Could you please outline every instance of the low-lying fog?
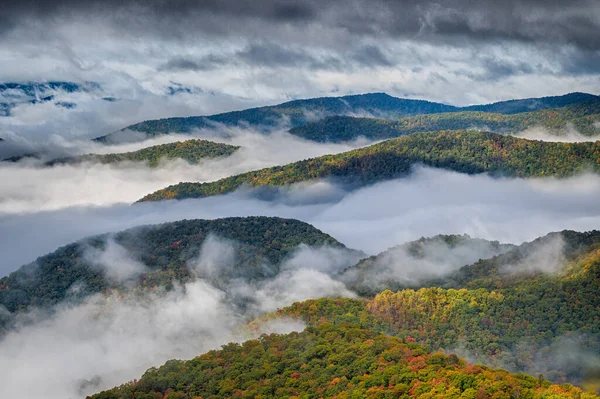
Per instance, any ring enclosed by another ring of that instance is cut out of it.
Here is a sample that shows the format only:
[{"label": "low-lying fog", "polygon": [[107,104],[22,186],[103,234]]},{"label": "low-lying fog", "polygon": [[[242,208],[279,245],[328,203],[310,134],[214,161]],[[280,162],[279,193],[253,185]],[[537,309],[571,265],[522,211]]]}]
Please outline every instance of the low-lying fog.
[{"label": "low-lying fog", "polygon": [[566,179],[498,179],[483,175],[472,176],[430,168],[417,168],[410,177],[386,182],[350,192],[326,181],[299,185],[281,191],[274,201],[263,201],[251,191],[239,191],[223,196],[180,201],[102,206],[79,206],[50,211],[0,215],[0,247],[3,257],[1,274],[5,274],[32,260],[61,246],[89,235],[120,230],[142,224],[148,224],[185,219],[256,215],[288,217],[303,220],[330,234],[348,246],[373,254],[410,240],[442,233],[466,233],[472,236],[514,243],[530,240],[550,232],[564,229],[591,230],[600,226],[600,208],[596,205],[600,190],[600,176],[588,174]]}]

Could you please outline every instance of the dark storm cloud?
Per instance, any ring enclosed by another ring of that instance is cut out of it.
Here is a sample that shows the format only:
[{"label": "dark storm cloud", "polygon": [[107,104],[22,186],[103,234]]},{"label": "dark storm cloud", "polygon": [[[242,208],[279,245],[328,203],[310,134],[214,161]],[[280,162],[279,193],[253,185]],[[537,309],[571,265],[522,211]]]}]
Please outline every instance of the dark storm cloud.
[{"label": "dark storm cloud", "polygon": [[[570,44],[588,50],[600,49],[600,8],[595,0],[544,1],[540,0],[483,0],[479,1],[465,0],[434,1],[388,0],[369,1],[263,0],[244,2],[229,0],[192,1],[188,0],[171,1],[159,0],[91,1],[59,0],[39,1],[27,0],[7,2],[0,9],[1,19],[11,21],[13,26],[26,19],[51,21],[57,17],[74,18],[98,15],[117,22],[117,28],[135,33],[141,29],[151,34],[177,36],[200,33],[221,35],[260,34],[262,28],[271,29],[273,24],[304,29],[311,24],[344,31],[357,35],[400,37],[429,41],[441,41],[470,39],[479,41],[508,40]],[[251,29],[246,22],[254,22]]]},{"label": "dark storm cloud", "polygon": [[485,78],[492,80],[498,80],[510,76],[520,74],[528,74],[533,73],[537,70],[539,73],[539,68],[535,68],[527,62],[522,62],[512,63],[506,62],[497,58],[485,57],[481,61],[481,65],[485,68],[486,72]]},{"label": "dark storm cloud", "polygon": [[330,54],[323,56],[317,56],[304,49],[292,49],[272,42],[267,43],[253,43],[238,51],[231,53],[229,57],[213,54],[198,58],[193,58],[177,56],[159,67],[159,71],[208,71],[227,65],[238,66],[242,65],[272,67],[299,67],[312,70],[334,70],[351,69],[355,66],[368,67],[393,66],[394,62],[385,55],[380,48],[374,45],[364,45],[353,51],[349,51],[346,57],[339,55]]},{"label": "dark storm cloud", "polygon": [[365,66],[393,66],[394,64],[382,51],[380,48],[374,45],[366,45],[356,50],[352,56],[353,60],[358,63]]},{"label": "dark storm cloud", "polygon": [[318,61],[313,57],[303,52],[288,49],[276,44],[272,43],[270,44],[252,44],[245,49],[237,53],[236,57],[250,64],[270,66],[292,66],[312,64],[318,64]]},{"label": "dark storm cloud", "polygon": [[562,66],[562,72],[571,75],[594,75],[599,73],[600,69],[600,51],[593,51],[585,50],[583,51],[573,52],[565,56],[561,57],[560,62]]},{"label": "dark storm cloud", "polygon": [[227,63],[227,58],[215,55],[210,55],[197,59],[179,56],[173,58],[158,68],[161,71],[183,71],[187,70],[192,71],[209,71]]}]

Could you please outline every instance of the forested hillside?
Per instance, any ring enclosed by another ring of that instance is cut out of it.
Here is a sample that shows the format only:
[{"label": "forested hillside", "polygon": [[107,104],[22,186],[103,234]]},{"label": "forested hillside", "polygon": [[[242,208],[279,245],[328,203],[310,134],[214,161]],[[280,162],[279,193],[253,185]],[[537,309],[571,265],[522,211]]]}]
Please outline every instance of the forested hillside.
[{"label": "forested hillside", "polygon": [[204,140],[193,139],[181,142],[177,142],[158,145],[131,152],[110,154],[89,154],[77,157],[55,160],[50,164],[63,163],[91,162],[107,164],[117,163],[126,161],[137,162],[146,162],[150,167],[154,167],[158,166],[160,162],[165,160],[182,159],[191,164],[195,164],[206,158],[213,158],[231,155],[241,147]]},{"label": "forested hillside", "polygon": [[583,135],[591,136],[600,134],[600,128],[596,122],[600,121],[600,100],[594,99],[561,108],[514,114],[491,113],[482,111],[476,111],[421,115],[393,120],[366,118],[359,118],[348,116],[335,116],[327,117],[319,121],[290,129],[291,134],[313,141],[324,142],[341,142],[363,137],[373,140],[382,140],[422,132],[442,130],[478,129],[500,133],[518,133],[533,127],[543,127],[553,134],[560,137],[570,125]]},{"label": "forested hillside", "polygon": [[472,238],[467,235],[439,235],[428,238],[424,238],[391,248],[377,255],[362,260],[357,264],[339,273],[336,277],[345,283],[350,288],[362,295],[374,295],[386,289],[396,290],[404,288],[418,286],[428,280],[437,280],[437,277],[449,275],[463,266],[471,264],[482,259],[488,259],[513,250],[516,246],[487,240]]},{"label": "forested hillside", "polygon": [[596,395],[585,393],[569,384],[553,385],[544,379],[470,364],[453,354],[432,353],[413,342],[383,335],[350,324],[334,325],[326,324],[316,328],[309,328],[302,332],[285,335],[264,335],[259,339],[238,344],[232,343],[188,361],[171,360],[161,367],[149,369],[140,379],[113,389],[91,396],[92,399],[171,398],[296,398],[388,398],[407,397],[436,398],[596,398]]},{"label": "forested hillside", "polygon": [[597,291],[600,287],[600,232],[579,233],[567,231],[553,234],[509,251],[505,254],[465,266],[448,278],[413,285],[414,289],[405,289],[395,292],[387,290],[369,299],[321,299],[297,303],[268,317],[299,317],[311,325],[318,325],[324,322],[341,323],[350,322],[407,339],[413,339],[430,350],[459,351],[475,361],[534,375],[541,373],[550,380],[589,384],[595,384],[600,371],[597,361],[600,356],[600,320],[598,316],[600,301]]},{"label": "forested hillside", "polygon": [[[312,246],[329,245],[343,247],[338,241],[310,225],[296,220],[265,217],[247,217],[209,220],[186,220],[158,225],[138,227],[118,233],[91,237],[63,247],[50,254],[41,257],[0,280],[0,304],[12,313],[33,306],[50,306],[67,299],[77,299],[96,293],[114,289],[122,290],[134,288],[136,292],[141,293],[163,286],[169,288],[174,281],[188,281],[193,274],[211,281],[216,285],[232,278],[243,278],[249,281],[272,277],[278,273],[280,263],[289,256],[301,244]],[[225,242],[228,247],[216,246],[215,251],[224,251],[233,248],[230,258],[231,264],[207,274],[201,270],[193,270],[193,261],[199,257],[203,245],[209,237]],[[109,269],[103,265],[103,253],[109,253]],[[136,266],[138,271],[123,275],[132,265]]]},{"label": "forested hillside", "polygon": [[[329,116],[352,115],[367,115],[392,120],[409,116],[446,113],[462,113],[455,116],[448,115],[443,118],[439,116],[431,121],[407,122],[402,131],[404,135],[410,132],[434,130],[451,129],[468,129],[473,127],[473,123],[480,123],[486,120],[487,113],[507,114],[508,115],[569,106],[573,104],[597,101],[599,97],[584,93],[572,93],[561,96],[502,101],[493,104],[459,107],[419,100],[395,98],[384,93],[371,93],[360,95],[353,95],[341,97],[327,97],[292,101],[277,105],[224,113],[210,116],[181,117],[144,121],[113,133],[94,139],[101,142],[110,143],[116,140],[120,132],[128,130],[145,133],[149,136],[173,133],[190,133],[195,129],[213,127],[216,123],[229,126],[248,125],[256,127],[270,127],[284,125],[294,128],[308,124]],[[305,132],[301,129],[292,129],[291,133],[318,141],[340,141],[349,139],[330,132],[328,140],[313,133],[317,126],[309,129],[312,133]],[[529,118],[505,119],[501,116],[493,115],[494,124],[506,128],[519,125],[526,126]],[[540,114],[540,119],[553,118],[552,113]],[[433,126],[437,124],[438,128],[424,128],[425,125]],[[395,134],[384,137],[395,137],[401,134]],[[581,121],[580,126],[586,126],[585,121]],[[480,111],[479,113],[463,111]]]},{"label": "forested hillside", "polygon": [[474,105],[460,108],[463,111],[480,111],[507,114],[514,114],[524,112],[529,112],[544,109],[559,108],[578,103],[590,101],[599,100],[598,96],[579,92],[575,92],[560,96],[552,96],[537,98],[520,99],[496,102],[491,104],[479,105]]},{"label": "forested hillside", "polygon": [[268,186],[279,186],[318,179],[329,178],[356,185],[365,185],[405,176],[410,172],[412,166],[418,164],[470,174],[483,173],[515,177],[568,176],[585,170],[595,172],[600,171],[600,142],[570,143],[561,143],[534,141],[498,134],[474,131],[442,131],[422,133],[393,139],[367,147],[335,155],[329,155],[242,174],[207,183],[179,183],[146,196],[140,201],[153,201],[169,199],[197,198],[228,193],[244,185],[251,187]]},{"label": "forested hillside", "polygon": [[[216,123],[228,126],[247,125],[256,127],[293,126],[299,126],[329,115],[352,114],[366,114],[384,117],[395,118],[403,116],[454,111],[456,107],[426,101],[396,98],[383,93],[360,94],[341,97],[327,97],[292,101],[277,105],[230,112],[209,116],[179,117],[145,121],[122,129],[145,133],[149,136],[173,133],[189,133],[196,129],[213,127]],[[120,133],[115,132],[110,134],[96,138],[97,141],[109,143]]]}]

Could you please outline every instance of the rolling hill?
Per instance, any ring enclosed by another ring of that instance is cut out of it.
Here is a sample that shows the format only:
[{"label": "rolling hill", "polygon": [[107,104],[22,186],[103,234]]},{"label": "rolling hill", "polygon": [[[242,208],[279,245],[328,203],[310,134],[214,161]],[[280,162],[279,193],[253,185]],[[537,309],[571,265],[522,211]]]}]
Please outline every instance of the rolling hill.
[{"label": "rolling hill", "polygon": [[292,101],[277,105],[230,112],[209,116],[180,117],[146,121],[127,127],[121,130],[95,139],[97,141],[108,143],[114,142],[121,132],[126,131],[144,132],[149,136],[173,133],[189,133],[196,129],[213,127],[216,123],[230,126],[247,125],[257,127],[272,127],[289,124],[293,127],[305,124],[328,115],[351,114],[365,114],[390,117],[454,111],[456,107],[426,101],[395,98],[384,93],[370,93],[372,94],[355,95],[340,97],[327,97]]},{"label": "rolling hill", "polygon": [[[404,288],[419,286],[425,281],[433,279],[438,280],[437,277],[451,275],[463,266],[471,264],[479,260],[492,258],[510,251],[516,247],[514,245],[474,238],[467,235],[438,235],[433,237],[423,238],[391,248],[377,255],[362,260],[357,264],[339,273],[335,277],[343,282],[350,288],[361,295],[374,295],[386,289],[397,290]],[[444,285],[444,280],[439,279],[440,283]]]},{"label": "rolling hill", "polygon": [[505,135],[474,131],[442,131],[422,133],[402,137],[344,153],[324,156],[242,174],[207,183],[179,183],[146,196],[139,201],[152,201],[172,199],[199,198],[228,193],[241,187],[280,186],[301,182],[327,178],[354,185],[365,185],[409,175],[412,166],[418,164],[470,174],[483,173],[516,177],[567,176],[586,170],[596,172],[600,171],[600,142],[570,143],[557,143],[528,140]]},{"label": "rolling hill", "polygon": [[[476,111],[487,113],[513,114],[562,107],[578,103],[598,101],[598,97],[590,94],[582,93],[572,93],[561,96],[504,101],[492,104],[466,107],[459,107],[419,100],[395,98],[384,93],[370,93],[361,95],[354,95],[339,97],[327,97],[292,101],[277,105],[224,113],[210,116],[179,117],[145,121],[95,139],[97,141],[108,143],[119,141],[121,136],[125,136],[127,131],[144,132],[149,137],[161,134],[178,133],[190,133],[195,129],[212,127],[217,124],[232,126],[252,126],[257,128],[284,125],[294,128],[308,124],[329,116],[342,115],[364,115],[394,120],[404,117],[419,115]],[[458,116],[458,120],[464,120],[465,116]],[[293,135],[302,131],[292,130]],[[316,141],[327,141],[318,137]],[[461,128],[471,128],[472,124]]]},{"label": "rolling hill", "polygon": [[422,132],[442,130],[451,130],[474,129],[513,134],[521,132],[529,128],[538,127],[546,128],[550,133],[559,137],[571,126],[583,135],[592,136],[600,134],[600,127],[597,122],[600,121],[600,101],[596,99],[554,109],[550,109],[514,114],[491,113],[480,111],[471,111],[413,116],[394,120],[367,118],[359,118],[347,116],[330,116],[316,122],[290,129],[290,133],[308,140],[320,142],[340,142],[353,140],[359,137],[363,137],[373,140],[382,140]]},{"label": "rolling hill", "polygon": [[141,378],[108,391],[93,395],[89,399],[172,398],[305,398],[395,398],[399,397],[456,398],[596,398],[596,395],[585,393],[569,384],[551,385],[547,380],[469,364],[453,354],[431,353],[414,343],[345,324],[341,325],[324,325],[285,335],[263,335],[260,339],[224,345],[221,350],[209,352],[188,361],[171,360],[161,367],[148,369]]},{"label": "rolling hill", "polygon": [[[114,290],[121,291],[132,291],[139,294],[162,287],[170,288],[174,282],[185,282],[196,277],[204,278],[218,286],[233,278],[241,278],[249,282],[274,277],[279,271],[280,263],[290,256],[300,245],[345,247],[333,238],[310,225],[296,220],[265,217],[247,217],[210,220],[188,220],[149,226],[143,226],[117,233],[92,237],[67,245],[24,266],[0,280],[0,305],[12,313],[32,307],[48,307],[65,300],[79,300],[92,294]],[[229,261],[220,268],[217,258],[213,270],[193,269],[206,242],[212,243],[217,256],[226,256]]]},{"label": "rolling hill", "polygon": [[600,286],[600,231],[582,233],[563,231],[526,243],[503,254],[467,265],[443,278],[412,283],[412,288],[394,292],[386,290],[368,299],[320,299],[297,303],[265,318],[300,318],[310,325],[317,326],[324,322],[339,324],[349,322],[406,339],[414,339],[429,350],[457,351],[477,362],[535,375],[541,373],[551,381],[584,384],[596,384],[600,370],[597,361],[600,357],[600,321],[598,317],[600,299],[596,293]]},{"label": "rolling hill", "polygon": [[463,111],[479,111],[495,113],[512,114],[535,111],[544,109],[559,108],[578,103],[598,100],[598,96],[579,92],[575,92],[560,96],[552,96],[537,98],[520,99],[496,102],[491,104],[479,105],[474,105],[460,108]]},{"label": "rolling hill", "polygon": [[109,154],[89,154],[72,158],[65,158],[52,161],[49,164],[90,162],[106,164],[110,164],[128,161],[133,162],[145,162],[151,167],[157,167],[162,160],[167,160],[182,159],[191,164],[196,164],[206,158],[213,158],[231,155],[241,147],[235,146],[203,140],[192,139],[186,141],[163,144],[141,149],[133,152]]}]

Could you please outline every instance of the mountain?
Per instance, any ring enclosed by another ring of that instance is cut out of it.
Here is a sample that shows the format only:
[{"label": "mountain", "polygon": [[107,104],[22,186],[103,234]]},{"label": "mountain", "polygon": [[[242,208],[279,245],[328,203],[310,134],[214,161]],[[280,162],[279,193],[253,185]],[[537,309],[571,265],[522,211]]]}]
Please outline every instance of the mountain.
[{"label": "mountain", "polygon": [[51,162],[49,164],[90,162],[106,164],[110,164],[128,161],[133,162],[146,162],[151,167],[157,167],[161,160],[165,160],[182,159],[191,164],[196,164],[206,158],[213,158],[227,156],[231,155],[241,147],[235,146],[203,140],[192,139],[181,142],[170,143],[149,147],[132,152],[109,154],[89,154],[76,157],[58,159]]},{"label": "mountain", "polygon": [[73,82],[57,81],[50,81],[46,82],[28,82],[20,83],[16,82],[0,83],[0,116],[10,116],[12,108],[21,104],[35,104],[49,102],[54,102],[55,106],[66,108],[75,108],[78,104],[62,99],[65,95],[80,92],[98,92],[101,90],[100,85],[94,82],[77,83]]},{"label": "mountain", "polygon": [[597,101],[600,97],[593,95],[579,92],[575,92],[560,96],[553,96],[537,98],[520,99],[497,102],[492,104],[468,106],[461,109],[464,111],[479,111],[495,113],[510,114],[515,114],[524,112],[528,112],[545,109],[559,108],[578,103],[593,101]]},{"label": "mountain", "polygon": [[429,350],[458,351],[473,361],[535,375],[542,373],[549,380],[559,382],[567,381],[585,385],[597,384],[600,373],[600,320],[598,316],[600,301],[597,291],[600,287],[600,231],[582,233],[562,231],[522,245],[503,254],[462,267],[452,275],[435,281],[424,281],[412,288],[394,292],[387,290],[369,299],[322,299],[305,301],[280,310],[265,318],[300,318],[313,327],[327,321],[338,325],[349,322],[406,339],[414,339]]},{"label": "mountain", "polygon": [[490,241],[471,237],[467,235],[439,235],[429,238],[424,238],[391,248],[377,255],[364,259],[357,264],[340,273],[335,277],[345,283],[348,287],[362,295],[373,295],[386,289],[397,290],[410,287],[419,286],[423,281],[450,274],[463,266],[471,264],[479,260],[491,258],[511,250],[516,246],[508,244],[501,244],[497,241]]},{"label": "mountain", "polygon": [[171,360],[161,367],[148,369],[140,379],[89,397],[93,399],[164,398],[305,398],[396,398],[400,397],[451,398],[598,398],[593,394],[584,393],[579,389],[567,384],[551,385],[547,380],[469,364],[453,354],[432,353],[409,341],[387,336],[346,324],[342,325],[326,325],[284,335],[263,335],[260,339],[224,345],[221,350],[208,352],[189,361]]},{"label": "mountain", "polygon": [[[562,264],[570,261],[574,262],[581,256],[587,257],[590,252],[600,247],[600,231],[593,231],[582,233],[566,230],[559,233],[553,233],[524,244],[489,259],[480,259],[472,264],[463,267],[446,276],[442,279],[434,279],[430,281],[422,282],[422,286],[439,286],[459,289],[466,288],[473,289],[484,288],[488,289],[507,288],[518,286],[524,280],[534,278],[542,278],[548,274],[559,272],[562,268]],[[577,267],[573,266],[566,271],[569,273],[577,273],[581,264],[577,263]],[[591,257],[596,256],[592,252]]]},{"label": "mountain", "polygon": [[[563,107],[578,103],[598,101],[598,96],[582,93],[572,93],[562,96],[505,101],[493,104],[467,107],[459,107],[420,100],[404,99],[393,97],[383,93],[371,93],[367,94],[338,97],[327,97],[292,101],[273,106],[262,107],[207,116],[180,117],[143,121],[107,135],[99,137],[93,140],[107,143],[118,142],[131,139],[128,132],[144,132],[148,138],[159,134],[180,133],[189,133],[196,129],[214,127],[217,123],[229,126],[252,126],[256,128],[274,127],[284,125],[294,128],[318,121],[329,116],[355,116],[366,115],[391,120],[410,116],[475,111],[490,113],[511,114]],[[465,125],[462,129],[472,128],[474,125]],[[292,130],[292,134],[299,134],[301,130]],[[327,141],[317,136],[316,141]],[[310,139],[315,139],[313,134]],[[485,116],[479,116],[480,120]]]},{"label": "mountain", "polygon": [[[279,271],[280,263],[289,257],[300,245],[345,247],[335,239],[306,223],[295,220],[270,217],[236,217],[211,220],[187,220],[157,225],[137,227],[123,232],[92,237],[67,245],[50,254],[41,257],[0,280],[0,305],[12,313],[32,307],[49,307],[65,300],[77,300],[96,293],[114,290],[141,293],[161,287],[170,288],[174,282],[185,282],[196,276],[204,278],[218,286],[230,279],[241,278],[249,282],[274,277]],[[193,269],[201,255],[211,251],[215,253],[210,260],[214,261],[207,270]]]},{"label": "mountain", "polygon": [[444,130],[476,129],[504,133],[516,134],[532,127],[541,127],[547,129],[550,133],[560,137],[571,126],[583,135],[592,136],[600,134],[600,127],[597,123],[600,119],[600,100],[596,99],[554,109],[505,115],[506,114],[477,111],[422,115],[391,120],[370,118],[359,118],[347,116],[330,116],[316,122],[293,128],[288,132],[305,139],[320,142],[340,142],[353,140],[359,137],[364,137],[371,140],[382,140],[422,132]]},{"label": "mountain", "polygon": [[421,133],[389,140],[381,143],[340,154],[324,156],[275,167],[249,172],[208,183],[179,183],[146,196],[139,201],[153,201],[170,199],[198,198],[228,193],[240,187],[281,186],[306,181],[329,178],[348,184],[365,185],[405,176],[409,174],[413,165],[418,164],[470,174],[483,173],[520,177],[553,176],[562,177],[586,170],[598,172],[600,168],[599,162],[600,142],[560,143],[528,140],[505,135],[475,131],[441,131]]},{"label": "mountain", "polygon": [[340,97],[327,97],[292,101],[273,106],[262,107],[207,116],[180,117],[146,121],[129,126],[119,131],[99,137],[93,140],[108,143],[120,141],[120,137],[128,131],[143,132],[150,136],[173,133],[191,133],[194,129],[209,128],[217,124],[223,124],[228,126],[249,125],[255,127],[273,127],[283,124],[288,124],[292,127],[302,125],[329,115],[348,114],[364,114],[382,116],[393,118],[401,116],[454,111],[455,107],[426,101],[395,98],[384,93],[370,93],[372,94],[355,95]]}]

